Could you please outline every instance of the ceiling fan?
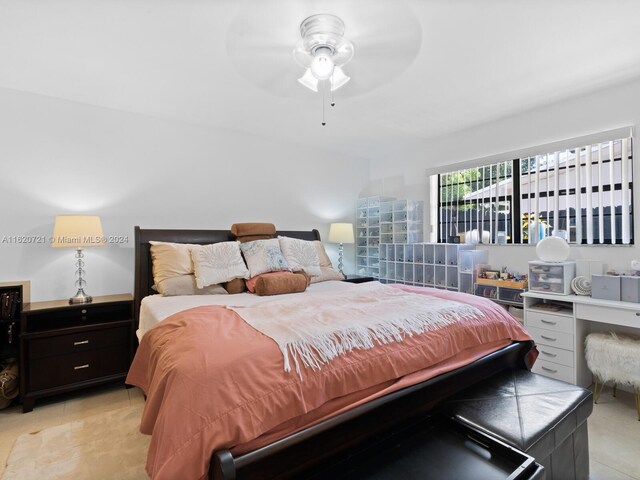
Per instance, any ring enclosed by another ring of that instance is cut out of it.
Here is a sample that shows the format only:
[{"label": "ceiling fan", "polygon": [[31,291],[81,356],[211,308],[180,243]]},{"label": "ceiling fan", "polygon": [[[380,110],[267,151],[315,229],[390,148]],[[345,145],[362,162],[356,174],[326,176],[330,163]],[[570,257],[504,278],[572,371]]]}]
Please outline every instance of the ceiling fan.
[{"label": "ceiling fan", "polygon": [[316,14],[305,19],[300,26],[300,31],[302,38],[295,47],[293,52],[295,60],[302,66],[306,68],[304,75],[298,79],[301,84],[317,93],[319,82],[328,80],[331,91],[336,90],[346,84],[350,79],[341,68],[354,57],[354,44],[344,37],[345,25],[339,17],[329,14]]},{"label": "ceiling fan", "polygon": [[342,99],[365,94],[389,82],[406,70],[417,56],[422,43],[421,23],[403,0],[394,1],[391,9],[389,1],[377,0],[325,0],[321,2],[292,0],[250,2],[250,9],[240,11],[230,25],[227,35],[227,52],[234,67],[246,80],[275,96],[304,98],[306,89],[296,88],[298,82],[314,92],[323,92],[327,97],[339,88]]},{"label": "ceiling fan", "polygon": [[[346,84],[350,79],[341,68],[354,57],[354,44],[344,37],[345,25],[339,17],[329,14],[315,14],[305,19],[300,26],[300,31],[302,38],[296,45],[293,51],[294,58],[300,65],[306,69],[304,75],[298,78],[298,82],[316,93],[321,88],[323,97],[322,110],[322,126],[326,125],[325,109],[327,89],[331,93]],[[331,94],[330,106],[335,106],[335,102]]]}]

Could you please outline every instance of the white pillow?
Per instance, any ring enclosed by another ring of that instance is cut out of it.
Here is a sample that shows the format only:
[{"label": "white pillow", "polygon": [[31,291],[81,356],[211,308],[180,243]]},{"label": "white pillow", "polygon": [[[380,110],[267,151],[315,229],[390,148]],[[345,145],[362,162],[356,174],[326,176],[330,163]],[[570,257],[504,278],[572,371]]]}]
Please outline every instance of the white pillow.
[{"label": "white pillow", "polygon": [[240,247],[247,263],[250,272],[250,276],[253,277],[263,273],[275,271],[291,271],[290,267],[281,251],[278,239],[270,239],[266,240],[259,240],[241,243]]},{"label": "white pillow", "polygon": [[193,274],[194,270],[191,255],[191,249],[194,245],[190,244],[172,243],[168,242],[150,241],[151,247],[150,247],[154,280],[156,286],[161,282],[169,278],[185,275]]},{"label": "white pillow", "polygon": [[319,256],[320,267],[333,267],[332,263],[330,259],[327,254],[323,244],[321,241],[317,240],[313,242],[316,246],[317,252],[318,258]]},{"label": "white pillow", "polygon": [[302,270],[310,276],[318,276],[321,274],[319,257],[317,248],[313,241],[308,241],[281,236],[278,239],[281,250],[290,268],[294,271],[298,271]]},{"label": "white pillow", "polygon": [[311,277],[310,283],[319,283],[319,282],[335,280],[342,281],[346,278],[339,272],[331,267],[321,267],[321,275],[315,277]]},{"label": "white pillow", "polygon": [[191,250],[191,256],[193,260],[197,288],[203,288],[207,286],[227,282],[236,278],[249,278],[249,271],[246,267],[242,258],[238,242],[232,241],[227,242],[222,242],[204,246],[194,245]]},{"label": "white pillow", "polygon": [[157,286],[157,291],[164,296],[202,295],[224,295],[229,293],[220,285],[215,284],[202,288],[198,288],[196,282],[195,276],[193,274],[189,275],[184,275],[168,278],[160,282]]}]

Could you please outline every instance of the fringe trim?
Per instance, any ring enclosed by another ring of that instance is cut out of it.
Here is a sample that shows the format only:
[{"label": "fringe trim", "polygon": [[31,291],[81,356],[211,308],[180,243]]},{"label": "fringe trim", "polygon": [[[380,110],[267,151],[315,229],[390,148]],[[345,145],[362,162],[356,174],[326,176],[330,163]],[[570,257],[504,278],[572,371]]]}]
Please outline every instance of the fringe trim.
[{"label": "fringe trim", "polygon": [[326,333],[314,332],[312,338],[293,340],[281,343],[276,340],[284,358],[284,370],[289,373],[292,369],[290,358],[294,361],[296,373],[301,376],[300,361],[306,367],[318,370],[324,365],[338,356],[347,354],[353,350],[364,350],[373,348],[376,344],[380,345],[395,342],[402,342],[404,338],[445,327],[464,319],[477,319],[484,316],[477,308],[468,305],[458,304],[427,313],[425,312],[395,319],[368,326],[358,325]]}]

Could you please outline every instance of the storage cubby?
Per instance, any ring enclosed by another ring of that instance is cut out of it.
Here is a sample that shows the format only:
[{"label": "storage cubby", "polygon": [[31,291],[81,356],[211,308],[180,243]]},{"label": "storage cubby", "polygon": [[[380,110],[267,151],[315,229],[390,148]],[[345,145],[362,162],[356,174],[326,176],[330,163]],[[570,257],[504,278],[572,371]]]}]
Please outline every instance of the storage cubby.
[{"label": "storage cubby", "polygon": [[[458,290],[461,283],[458,270],[458,259],[463,252],[472,251],[474,245],[466,244],[436,244],[428,243],[406,244],[384,244],[380,244],[380,254],[379,258],[380,266],[380,280],[385,283],[403,283],[411,285],[444,288],[451,290]],[[463,285],[472,284],[466,287],[467,293],[473,293],[473,277],[470,273],[471,278]],[[477,259],[486,259],[486,252],[482,253]],[[470,259],[472,267],[469,271],[473,271],[474,260]],[[404,269],[399,269],[397,265],[403,265]]]},{"label": "storage cubby", "polygon": [[[380,271],[380,262],[383,257],[379,253],[375,253],[381,244],[400,244],[407,245],[422,242],[424,225],[424,211],[423,202],[380,196],[373,196],[358,199],[356,206],[356,247],[367,247],[366,252],[357,250],[356,259],[356,268],[359,275],[373,276],[375,278],[383,278]],[[415,252],[407,250],[401,253],[394,251],[395,259],[391,257],[391,252],[387,251],[383,261],[387,260],[405,262],[407,258],[413,258]],[[390,270],[387,264],[386,269],[386,276],[390,276]]]},{"label": "storage cubby", "polygon": [[459,252],[458,279],[459,291],[464,293],[475,294],[475,280],[478,275],[480,266],[488,263],[488,252],[485,250],[463,250]]},{"label": "storage cubby", "polygon": [[1,304],[0,315],[0,360],[4,360],[10,358],[18,358],[20,354],[20,341],[21,315],[24,304],[29,302],[29,282],[24,282],[12,283],[8,282],[6,283],[0,283],[0,300]]},{"label": "storage cubby", "polygon": [[523,299],[521,296],[527,289],[527,281],[497,280],[481,278],[477,278],[476,281],[475,293],[476,295],[485,297],[506,305],[523,306]]}]

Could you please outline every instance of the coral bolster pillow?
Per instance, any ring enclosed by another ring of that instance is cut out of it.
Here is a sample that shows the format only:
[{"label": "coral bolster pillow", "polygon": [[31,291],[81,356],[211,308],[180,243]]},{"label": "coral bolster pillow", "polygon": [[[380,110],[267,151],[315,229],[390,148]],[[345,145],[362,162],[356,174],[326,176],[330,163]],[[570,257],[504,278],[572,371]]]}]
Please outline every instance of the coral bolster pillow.
[{"label": "coral bolster pillow", "polygon": [[292,293],[296,293],[305,291],[308,283],[305,275],[301,273],[283,272],[273,272],[271,273],[258,276],[255,280],[255,294],[261,296],[265,296]]}]

